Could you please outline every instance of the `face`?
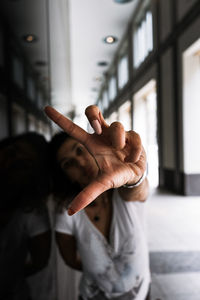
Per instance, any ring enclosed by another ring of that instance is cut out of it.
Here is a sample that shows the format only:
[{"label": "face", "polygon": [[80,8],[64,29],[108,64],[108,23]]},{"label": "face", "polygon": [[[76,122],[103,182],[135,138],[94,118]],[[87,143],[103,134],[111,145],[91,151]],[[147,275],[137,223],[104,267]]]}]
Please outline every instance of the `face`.
[{"label": "face", "polygon": [[61,168],[71,181],[80,184],[82,188],[83,187],[87,185],[97,176],[98,172],[98,167],[93,157],[87,150],[84,146],[72,138],[69,138],[62,144],[58,151],[57,156],[57,160]]}]

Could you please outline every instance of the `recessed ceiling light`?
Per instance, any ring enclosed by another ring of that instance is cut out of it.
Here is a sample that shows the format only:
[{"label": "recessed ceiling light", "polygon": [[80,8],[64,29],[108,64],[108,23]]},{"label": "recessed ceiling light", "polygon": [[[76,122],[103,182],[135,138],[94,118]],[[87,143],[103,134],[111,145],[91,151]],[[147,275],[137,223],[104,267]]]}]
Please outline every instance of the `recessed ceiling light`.
[{"label": "recessed ceiling light", "polygon": [[95,77],[94,76],[93,80],[99,82],[103,81],[101,80],[103,79],[99,76]]},{"label": "recessed ceiling light", "polygon": [[113,36],[108,36],[103,39],[105,43],[110,44],[112,44],[116,42],[117,40],[117,38]]},{"label": "recessed ceiling light", "polygon": [[99,67],[100,66],[107,66],[109,64],[105,61],[101,61],[97,63]]},{"label": "recessed ceiling light", "polygon": [[131,0],[114,0],[114,2],[122,4],[123,4],[133,1]]},{"label": "recessed ceiling light", "polygon": [[25,42],[30,43],[37,41],[38,38],[33,34],[26,34],[28,35],[24,35],[23,38]]}]

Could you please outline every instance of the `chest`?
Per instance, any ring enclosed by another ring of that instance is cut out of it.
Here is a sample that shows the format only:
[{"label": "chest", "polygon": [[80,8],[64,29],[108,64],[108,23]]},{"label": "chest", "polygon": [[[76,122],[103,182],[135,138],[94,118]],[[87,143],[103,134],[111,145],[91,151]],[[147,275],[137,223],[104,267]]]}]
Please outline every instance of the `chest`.
[{"label": "chest", "polygon": [[96,278],[99,273],[100,275],[99,281],[103,280],[105,284],[110,283],[112,277],[114,281],[113,284],[116,285],[116,279],[119,275],[119,282],[121,282],[122,274],[128,274],[125,278],[125,284],[127,281],[127,276],[130,277],[131,284],[133,284],[133,276],[139,274],[141,266],[144,264],[146,257],[146,248],[144,242],[143,233],[137,225],[137,219],[134,223],[130,221],[126,211],[122,210],[118,211],[118,207],[114,206],[111,216],[112,221],[107,227],[106,218],[98,222],[93,222],[94,213],[90,213],[90,217],[84,213],[77,223],[76,235],[78,242],[77,244],[85,272]]},{"label": "chest", "polygon": [[111,201],[105,206],[95,206],[84,209],[87,216],[92,223],[102,234],[108,241],[109,237],[109,236],[112,219],[113,212],[112,201]]}]

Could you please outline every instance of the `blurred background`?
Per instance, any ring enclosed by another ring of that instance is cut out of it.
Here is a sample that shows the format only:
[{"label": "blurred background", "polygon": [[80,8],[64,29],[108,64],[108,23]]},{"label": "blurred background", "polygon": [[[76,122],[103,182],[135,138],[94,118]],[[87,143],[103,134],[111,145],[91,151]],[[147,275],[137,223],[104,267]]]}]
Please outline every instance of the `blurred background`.
[{"label": "blurred background", "polygon": [[[149,243],[153,283],[152,299],[189,300],[199,299],[200,261],[200,158],[200,140],[199,136],[200,124],[200,0],[35,0],[0,0],[0,139],[31,131],[35,131],[45,136],[48,141],[58,128],[45,117],[43,110],[45,105],[51,105],[85,129],[90,130],[84,114],[85,108],[92,103],[98,105],[109,124],[117,120],[123,123],[126,130],[135,130],[141,135],[148,159],[148,175],[151,191],[147,214]],[[59,275],[57,299],[75,299],[73,294],[68,295],[70,285],[63,280],[63,275]],[[67,272],[61,265],[59,274]],[[72,279],[73,284],[78,281],[75,275]]]}]

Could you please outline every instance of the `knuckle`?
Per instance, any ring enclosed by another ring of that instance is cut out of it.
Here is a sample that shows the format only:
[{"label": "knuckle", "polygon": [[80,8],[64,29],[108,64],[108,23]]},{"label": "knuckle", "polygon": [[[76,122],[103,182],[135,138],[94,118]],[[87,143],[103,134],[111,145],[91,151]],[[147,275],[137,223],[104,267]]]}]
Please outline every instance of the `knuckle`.
[{"label": "knuckle", "polygon": [[141,144],[141,139],[140,135],[136,132],[132,130],[128,131],[128,132],[133,139],[134,139],[136,143]]},{"label": "knuckle", "polygon": [[75,129],[75,124],[72,122],[70,122],[68,126],[68,130],[71,135],[74,131]]},{"label": "knuckle", "polygon": [[88,106],[85,110],[85,114],[87,115],[94,111],[97,111],[98,109],[98,107],[94,105],[92,105]]},{"label": "knuckle", "polygon": [[117,122],[113,122],[111,125],[112,128],[117,129],[124,129],[123,125],[119,122],[115,121]]}]

